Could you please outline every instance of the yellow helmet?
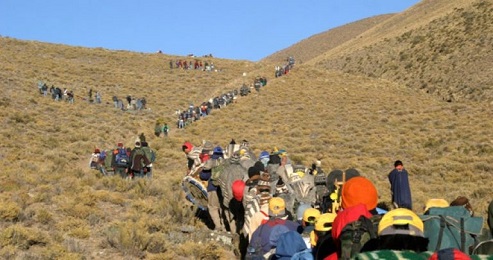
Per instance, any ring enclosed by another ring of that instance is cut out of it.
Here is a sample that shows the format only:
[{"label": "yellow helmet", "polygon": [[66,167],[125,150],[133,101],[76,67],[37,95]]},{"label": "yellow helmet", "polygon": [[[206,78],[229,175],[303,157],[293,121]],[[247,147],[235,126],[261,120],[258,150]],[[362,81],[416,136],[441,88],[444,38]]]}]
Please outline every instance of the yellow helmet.
[{"label": "yellow helmet", "polygon": [[314,208],[309,208],[304,211],[302,220],[306,223],[314,224],[321,214],[319,210]]},{"label": "yellow helmet", "polygon": [[449,204],[446,200],[442,199],[430,199],[426,202],[424,211],[426,212],[429,209],[433,207],[448,207],[449,205]]},{"label": "yellow helmet", "polygon": [[330,231],[332,228],[332,224],[337,215],[336,213],[325,213],[320,215],[315,223],[315,228],[313,228],[317,231]]},{"label": "yellow helmet", "polygon": [[404,208],[398,208],[388,212],[384,215],[379,223],[378,228],[378,236],[387,235],[402,234],[414,236],[424,237],[424,225],[422,220],[412,211],[408,209]]}]

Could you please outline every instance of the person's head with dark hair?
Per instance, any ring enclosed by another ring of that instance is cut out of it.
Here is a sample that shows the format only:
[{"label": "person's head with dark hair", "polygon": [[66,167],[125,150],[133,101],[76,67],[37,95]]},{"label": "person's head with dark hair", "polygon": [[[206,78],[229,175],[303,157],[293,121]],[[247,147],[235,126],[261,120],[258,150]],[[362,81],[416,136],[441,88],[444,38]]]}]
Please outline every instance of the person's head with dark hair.
[{"label": "person's head with dark hair", "polygon": [[281,159],[279,155],[277,154],[271,154],[269,160],[268,164],[273,164],[280,165],[281,163]]},{"label": "person's head with dark hair", "polygon": [[187,155],[193,148],[193,147],[192,143],[187,141],[188,142],[185,142],[182,146],[182,151],[184,151]]},{"label": "person's head with dark hair", "polygon": [[455,200],[450,203],[450,206],[462,206],[468,210],[472,216],[474,215],[474,211],[470,203],[468,198],[464,196],[460,196],[455,199]]},{"label": "person's head with dark hair", "polygon": [[394,163],[394,167],[403,166],[403,165],[402,161],[398,160],[397,159]]}]

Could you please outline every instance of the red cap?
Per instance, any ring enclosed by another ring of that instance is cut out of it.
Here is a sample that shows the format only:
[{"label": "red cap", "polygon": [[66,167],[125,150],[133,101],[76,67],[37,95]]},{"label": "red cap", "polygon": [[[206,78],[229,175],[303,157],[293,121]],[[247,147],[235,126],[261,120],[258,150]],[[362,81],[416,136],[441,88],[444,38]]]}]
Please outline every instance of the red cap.
[{"label": "red cap", "polygon": [[235,180],[232,185],[232,189],[233,197],[238,201],[242,201],[245,186],[245,182],[241,180]]}]

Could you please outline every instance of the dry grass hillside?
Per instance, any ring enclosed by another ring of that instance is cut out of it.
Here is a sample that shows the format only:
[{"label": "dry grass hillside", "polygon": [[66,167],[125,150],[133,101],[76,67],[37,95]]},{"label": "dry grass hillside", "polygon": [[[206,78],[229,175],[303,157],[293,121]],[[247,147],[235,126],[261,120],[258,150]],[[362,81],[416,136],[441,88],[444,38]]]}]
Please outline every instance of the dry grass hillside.
[{"label": "dry grass hillside", "polygon": [[263,59],[262,61],[279,62],[285,61],[287,57],[292,56],[296,58],[298,64],[308,61],[323,54],[328,51],[352,39],[387,19],[393,16],[393,14],[387,14],[368,18],[350,23],[312,36],[299,42],[288,48],[279,51]]},{"label": "dry grass hillside", "polygon": [[[487,104],[466,99],[459,103],[443,101],[391,78],[369,77],[364,73],[343,68],[338,71],[333,50],[347,46],[352,40],[345,42],[308,62],[298,65],[287,75],[273,79],[272,64],[267,60],[259,63],[210,58],[199,58],[214,63],[219,72],[169,69],[169,60],[194,60],[186,57],[92,49],[0,38],[0,117],[2,121],[0,153],[2,172],[0,176],[0,259],[233,259],[233,247],[221,241],[225,234],[212,233],[195,215],[195,209],[185,200],[181,185],[186,160],[180,148],[186,139],[198,145],[204,138],[224,147],[231,139],[247,139],[256,153],[276,147],[286,149],[292,160],[309,166],[321,152],[324,156],[322,167],[327,170],[355,167],[377,185],[381,202],[391,200],[387,176],[395,159],[402,159],[409,172],[414,208],[419,213],[428,198],[444,198],[450,201],[460,195],[468,196],[478,216],[485,216],[487,203],[493,198],[491,175],[493,168],[493,111]],[[149,143],[157,152],[153,180],[125,181],[118,177],[105,177],[87,166],[94,147],[112,149],[119,140],[131,147],[139,133],[144,133]],[[252,81],[256,75],[268,76],[268,83],[260,92],[238,98],[236,103],[219,110],[183,129],[175,129],[175,109],[185,109],[190,102],[196,104]],[[41,79],[52,85],[74,89],[76,96],[76,103],[58,102],[38,94],[37,81]],[[112,107],[111,95],[123,96],[147,97],[149,110],[123,112]],[[153,135],[154,123],[158,118],[167,121],[172,126],[169,138],[158,138]],[[103,104],[91,104],[85,100],[89,87],[103,92]],[[413,73],[396,69],[395,73],[403,79]],[[443,41],[449,35],[439,34],[434,41]],[[455,20],[446,27],[454,27],[461,21]],[[448,13],[453,16],[461,11],[451,9]],[[412,24],[408,28],[422,28]],[[387,41],[398,41],[389,36]],[[343,57],[342,62],[351,63]]]},{"label": "dry grass hillside", "polygon": [[367,31],[355,39],[329,51],[312,62],[320,67],[373,77],[387,79],[437,96],[441,99],[449,102],[466,100],[483,101],[493,101],[493,93],[491,75],[491,68],[493,64],[493,54],[491,46],[493,45],[493,8],[492,1],[486,0],[475,1],[424,1],[404,12],[396,15]]}]

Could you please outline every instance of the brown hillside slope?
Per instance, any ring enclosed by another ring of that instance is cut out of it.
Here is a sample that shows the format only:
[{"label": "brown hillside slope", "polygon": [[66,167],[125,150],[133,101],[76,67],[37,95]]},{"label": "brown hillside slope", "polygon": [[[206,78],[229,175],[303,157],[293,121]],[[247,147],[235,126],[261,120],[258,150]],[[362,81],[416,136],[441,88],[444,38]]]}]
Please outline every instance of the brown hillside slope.
[{"label": "brown hillside slope", "polygon": [[341,70],[348,73],[353,73],[382,78],[398,82],[414,89],[421,89],[426,92],[436,94],[440,99],[448,101],[475,100],[493,101],[493,93],[490,67],[493,65],[493,52],[491,47],[493,43],[493,27],[491,22],[493,18],[493,1],[477,0],[479,1],[425,1],[408,10],[385,21],[374,28],[362,34],[359,39],[351,41],[336,48],[313,60],[314,64],[329,69]]},{"label": "brown hillside slope", "polygon": [[[318,154],[324,154],[323,167],[326,171],[355,167],[376,184],[381,201],[390,201],[389,185],[386,176],[396,159],[402,159],[409,171],[415,211],[420,212],[427,198],[445,198],[450,201],[459,195],[469,196],[478,216],[484,216],[487,204],[493,196],[490,180],[493,167],[493,112],[482,104],[472,102],[454,103],[440,102],[428,95],[390,81],[327,70],[307,64],[297,65],[288,75],[270,79],[260,93],[238,98],[237,102],[181,130],[172,126],[169,138],[156,138],[153,133],[155,119],[162,117],[172,123],[174,109],[201,102],[212,93],[228,90],[246,80],[241,76],[246,70],[248,77],[270,72],[263,63],[211,59],[222,72],[168,70],[168,59],[187,58],[80,48],[0,38],[0,120],[2,120],[0,154],[3,169],[0,178],[0,259],[233,259],[233,248],[223,242],[195,217],[195,211],[185,199],[181,186],[186,160],[180,148],[186,139],[198,145],[204,139],[224,147],[233,137],[238,140],[247,139],[256,153],[276,147],[285,148],[293,161],[310,165]],[[141,180],[125,181],[118,177],[105,177],[88,167],[89,155],[95,147],[110,149],[119,141],[131,148],[138,133],[145,133],[148,143],[158,152],[152,181]],[[78,98],[74,104],[55,101],[38,93],[36,83],[41,76],[51,85],[74,88],[78,96],[84,96],[89,86],[103,91],[103,104],[90,104]],[[150,111],[124,112],[115,109],[107,102],[112,94],[122,95],[148,96]]]},{"label": "brown hillside slope", "polygon": [[308,61],[354,38],[370,28],[393,16],[393,14],[387,14],[368,18],[337,27],[327,31],[314,35],[295,44],[287,48],[277,52],[261,60],[280,63],[285,61],[287,57],[294,56],[298,64]]}]

